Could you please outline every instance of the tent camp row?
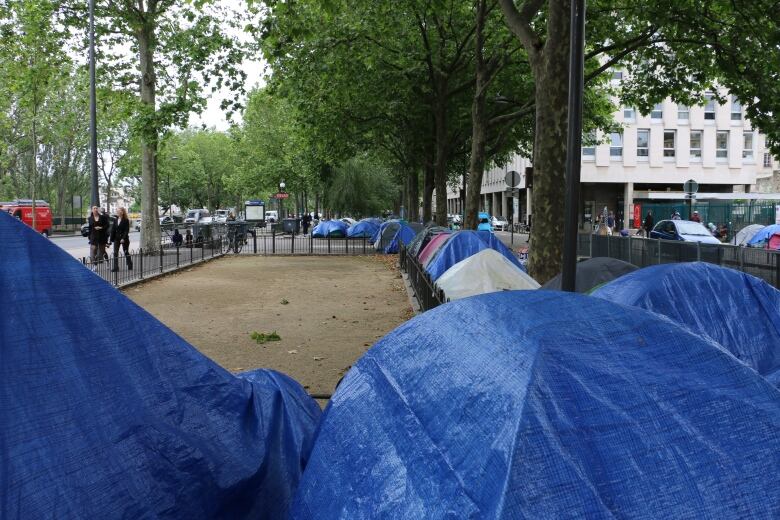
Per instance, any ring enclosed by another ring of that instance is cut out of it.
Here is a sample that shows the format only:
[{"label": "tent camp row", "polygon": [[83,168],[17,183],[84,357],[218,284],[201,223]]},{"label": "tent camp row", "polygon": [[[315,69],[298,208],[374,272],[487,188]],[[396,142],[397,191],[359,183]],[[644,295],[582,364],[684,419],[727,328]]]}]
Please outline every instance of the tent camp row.
[{"label": "tent camp row", "polygon": [[423,227],[421,224],[399,220],[390,220],[384,222],[374,218],[368,218],[355,223],[350,226],[340,220],[321,221],[312,231],[312,238],[360,238],[369,239],[376,251],[390,254],[397,253],[401,244],[407,245]]},{"label": "tent camp row", "polygon": [[735,235],[733,243],[740,246],[757,247],[762,247],[774,250],[780,250],[780,225],[776,224],[766,226],[758,224],[752,224],[743,228]]},{"label": "tent camp row", "polygon": [[[0,283],[4,290],[0,317],[0,518],[366,519],[371,518],[780,518],[780,331],[780,291],[744,273],[706,264],[667,264],[623,273],[585,295],[549,290],[512,290],[461,298],[413,318],[379,340],[348,371],[324,412],[295,380],[266,368],[234,375],[226,371],[52,243],[9,216],[0,213]],[[484,253],[480,266],[515,265],[494,244],[458,260],[456,254],[477,248],[470,238],[454,241],[437,282],[464,260]],[[407,250],[423,248],[415,236]]]}]

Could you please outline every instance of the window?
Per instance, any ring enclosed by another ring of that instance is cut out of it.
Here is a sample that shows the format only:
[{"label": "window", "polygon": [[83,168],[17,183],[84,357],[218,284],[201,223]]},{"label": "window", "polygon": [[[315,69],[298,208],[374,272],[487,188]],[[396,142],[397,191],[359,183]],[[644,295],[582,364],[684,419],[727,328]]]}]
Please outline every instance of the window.
[{"label": "window", "polygon": [[621,133],[616,132],[611,134],[610,157],[622,157],[623,153],[623,137]]},{"label": "window", "polygon": [[721,159],[728,159],[728,151],[729,131],[718,131],[716,134],[716,158]]},{"label": "window", "polygon": [[664,157],[668,157],[672,158],[675,157],[676,143],[676,131],[672,130],[664,130]]},{"label": "window", "polygon": [[612,74],[612,79],[615,80],[619,81],[623,79],[623,72],[621,71],[613,71]]},{"label": "window", "polygon": [[678,105],[678,120],[684,121],[688,121],[689,119],[689,107],[685,105]]},{"label": "window", "polygon": [[582,154],[584,158],[591,158],[595,157],[595,148],[596,134],[593,130],[585,134],[583,138]]},{"label": "window", "polygon": [[741,104],[737,98],[732,95],[731,98],[731,121],[742,121],[742,109]]},{"label": "window", "polygon": [[706,101],[705,108],[704,112],[705,112],[704,116],[705,120],[715,120],[715,103],[714,94],[708,92],[705,96]]},{"label": "window", "polygon": [[766,168],[771,168],[772,164],[771,154],[769,153],[764,153],[763,160],[763,167]]},{"label": "window", "polygon": [[651,112],[651,119],[662,119],[663,115],[663,105],[662,103],[659,103],[655,104]]},{"label": "window", "polygon": [[647,158],[649,155],[649,145],[650,131],[647,129],[637,129],[637,158]]},{"label": "window", "polygon": [[702,156],[702,131],[699,130],[695,131],[691,131],[690,136],[690,157],[694,160],[700,161]]},{"label": "window", "polygon": [[634,108],[628,107],[624,107],[623,111],[624,113],[624,120],[627,121],[633,121],[635,118],[635,112]]},{"label": "window", "polygon": [[753,132],[743,132],[743,147],[742,158],[750,162],[754,161],[753,144]]}]

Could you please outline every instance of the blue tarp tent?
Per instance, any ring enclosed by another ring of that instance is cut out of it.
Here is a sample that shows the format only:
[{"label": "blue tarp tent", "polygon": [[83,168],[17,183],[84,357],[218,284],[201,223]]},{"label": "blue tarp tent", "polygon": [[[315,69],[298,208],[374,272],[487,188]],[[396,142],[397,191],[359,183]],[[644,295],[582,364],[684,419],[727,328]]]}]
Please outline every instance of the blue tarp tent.
[{"label": "blue tarp tent", "polygon": [[756,233],[747,243],[749,245],[756,245],[769,240],[773,234],[780,233],[780,225],[775,224],[773,225],[769,225],[763,228]]},{"label": "blue tarp tent", "polygon": [[377,242],[383,234],[385,230],[389,227],[396,229],[400,222],[399,220],[395,219],[383,222],[379,224],[379,228],[376,232],[371,238],[371,242],[373,243]]},{"label": "blue tarp tent", "polygon": [[347,231],[347,236],[351,238],[369,238],[373,237],[378,230],[379,226],[369,221],[360,221],[351,226]]},{"label": "blue tarp tent", "polygon": [[407,224],[402,224],[389,244],[385,247],[384,252],[388,254],[394,254],[399,252],[400,244],[401,242],[406,246],[415,238],[416,234],[415,230]]},{"label": "blue tarp tent", "polygon": [[294,380],[270,370],[258,370],[236,377],[207,358],[71,256],[23,224],[0,211],[0,288],[0,497],[0,518],[279,518],[285,514],[304,467],[321,410]]},{"label": "blue tarp tent", "polygon": [[780,292],[763,281],[750,275],[711,264],[698,262],[665,264],[648,267],[625,275],[595,290],[593,296],[618,303],[642,308],[664,315],[701,336],[708,336],[775,385],[780,387]]},{"label": "blue tarp tent", "polygon": [[382,339],[356,363],[343,380],[323,415],[312,452],[290,513],[295,519],[372,518],[605,518],[780,518],[780,391],[719,348],[654,313],[610,303],[588,296],[550,291],[510,291],[477,296],[446,304],[416,317]]},{"label": "blue tarp tent", "polygon": [[426,270],[434,281],[451,267],[457,263],[486,248],[492,248],[497,250],[521,270],[525,271],[518,258],[491,233],[484,231],[460,231],[455,233],[437,253],[427,266]]},{"label": "blue tarp tent", "polygon": [[376,226],[380,226],[383,222],[383,220],[379,218],[371,217],[367,218],[363,218],[360,222],[369,222],[375,224]]},{"label": "blue tarp tent", "polygon": [[320,222],[313,230],[311,235],[315,238],[336,237],[347,237],[348,227],[344,222],[337,220],[328,220]]}]

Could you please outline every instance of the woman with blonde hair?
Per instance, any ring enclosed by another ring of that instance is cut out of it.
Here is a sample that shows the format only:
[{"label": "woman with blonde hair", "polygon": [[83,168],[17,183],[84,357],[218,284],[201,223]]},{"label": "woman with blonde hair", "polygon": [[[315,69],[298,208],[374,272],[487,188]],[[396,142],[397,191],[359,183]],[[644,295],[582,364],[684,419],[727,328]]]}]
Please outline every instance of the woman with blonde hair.
[{"label": "woman with blonde hair", "polygon": [[129,221],[126,209],[121,206],[117,211],[117,220],[114,226],[111,238],[113,243],[114,251],[113,265],[112,272],[118,271],[118,256],[120,246],[123,248],[128,270],[132,270],[133,266],[131,257],[129,254]]}]

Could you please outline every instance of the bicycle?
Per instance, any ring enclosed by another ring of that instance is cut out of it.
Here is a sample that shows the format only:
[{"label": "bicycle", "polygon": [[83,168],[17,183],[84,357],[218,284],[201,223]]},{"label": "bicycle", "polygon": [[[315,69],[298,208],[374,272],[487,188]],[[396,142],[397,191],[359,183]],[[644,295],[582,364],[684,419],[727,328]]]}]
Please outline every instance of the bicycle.
[{"label": "bicycle", "polygon": [[244,244],[246,241],[246,237],[245,224],[241,223],[227,223],[227,231],[222,241],[222,250],[223,254],[228,254],[231,250],[236,254],[240,253]]}]

